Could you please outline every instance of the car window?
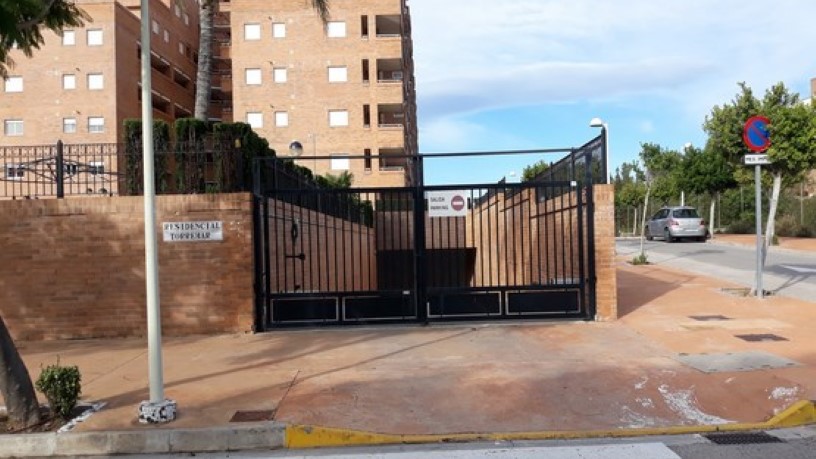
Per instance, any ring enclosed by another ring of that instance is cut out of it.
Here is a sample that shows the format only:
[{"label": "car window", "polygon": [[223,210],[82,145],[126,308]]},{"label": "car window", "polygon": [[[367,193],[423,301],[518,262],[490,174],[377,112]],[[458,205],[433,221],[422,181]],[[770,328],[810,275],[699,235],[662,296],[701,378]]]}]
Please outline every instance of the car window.
[{"label": "car window", "polygon": [[673,211],[673,216],[676,218],[700,218],[696,210],[697,209],[677,209]]},{"label": "car window", "polygon": [[662,218],[663,212],[663,210],[660,210],[652,216],[652,220],[656,220]]}]

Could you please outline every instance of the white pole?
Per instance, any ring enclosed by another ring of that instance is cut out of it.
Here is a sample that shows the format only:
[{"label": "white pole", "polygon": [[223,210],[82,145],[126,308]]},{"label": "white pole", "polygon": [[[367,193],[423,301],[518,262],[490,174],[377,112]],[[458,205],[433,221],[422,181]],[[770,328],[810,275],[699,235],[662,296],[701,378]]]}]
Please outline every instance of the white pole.
[{"label": "white pole", "polygon": [[610,178],[611,172],[609,168],[610,153],[609,146],[609,126],[607,123],[603,123],[603,128],[605,132],[604,140],[605,138],[606,162],[605,166],[606,168],[606,178],[605,183],[610,185]]},{"label": "white pole", "polygon": [[762,218],[761,197],[761,166],[757,165],[755,168],[755,192],[756,226],[756,295],[759,299],[763,299],[764,295],[762,280],[762,251],[763,247],[762,242],[762,233],[761,222]]},{"label": "white pole", "polygon": [[163,386],[163,373],[161,343],[161,322],[159,298],[157,244],[156,225],[154,164],[151,67],[151,23],[149,11],[149,0],[141,0],[141,72],[143,160],[145,253],[145,270],[147,317],[149,402],[143,402],[139,408],[139,422],[166,422],[175,419],[175,402],[165,400]]}]

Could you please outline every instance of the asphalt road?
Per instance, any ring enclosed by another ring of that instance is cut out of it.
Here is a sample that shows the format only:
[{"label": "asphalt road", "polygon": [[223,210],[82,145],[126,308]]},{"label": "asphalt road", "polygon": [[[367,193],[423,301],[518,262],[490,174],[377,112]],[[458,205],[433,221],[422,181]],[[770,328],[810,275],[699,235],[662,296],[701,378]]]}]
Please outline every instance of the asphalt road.
[{"label": "asphalt road", "polygon": [[[756,261],[756,249],[743,246],[722,244],[715,242],[698,243],[689,241],[666,243],[661,240],[650,241],[646,241],[645,248],[649,262],[689,271],[728,281],[748,287],[753,287],[755,283]],[[809,252],[788,250],[772,247],[769,252],[763,272],[763,290],[812,302],[816,301],[816,255]],[[618,239],[616,245],[617,253],[629,259],[640,253],[640,239]]]}]

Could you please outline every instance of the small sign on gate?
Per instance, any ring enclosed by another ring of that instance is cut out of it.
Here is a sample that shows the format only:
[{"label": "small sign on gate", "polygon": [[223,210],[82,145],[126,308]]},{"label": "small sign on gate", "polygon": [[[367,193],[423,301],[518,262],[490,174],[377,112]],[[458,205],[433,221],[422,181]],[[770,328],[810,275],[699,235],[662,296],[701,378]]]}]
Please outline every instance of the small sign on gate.
[{"label": "small sign on gate", "polygon": [[428,201],[428,214],[430,218],[441,217],[465,217],[468,210],[466,192],[461,190],[453,190],[451,191],[429,191],[425,194]]}]

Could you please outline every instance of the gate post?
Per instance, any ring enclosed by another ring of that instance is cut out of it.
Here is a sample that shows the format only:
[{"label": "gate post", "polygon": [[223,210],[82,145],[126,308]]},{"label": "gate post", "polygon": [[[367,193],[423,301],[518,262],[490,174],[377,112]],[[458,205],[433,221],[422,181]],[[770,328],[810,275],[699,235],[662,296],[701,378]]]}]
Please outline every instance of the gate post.
[{"label": "gate post", "polygon": [[64,198],[64,156],[63,148],[64,146],[62,141],[58,140],[56,147],[56,195],[58,199]]},{"label": "gate post", "polygon": [[[587,195],[586,199],[587,231],[587,238],[588,282],[587,289],[589,298],[587,312],[587,320],[595,320],[596,316],[597,306],[596,284],[597,286],[595,249],[596,245],[594,228],[595,224],[594,193],[593,164],[593,153],[591,149],[584,150],[586,168],[585,173],[585,187]],[[599,160],[603,161],[603,157]],[[601,165],[602,168],[606,166]]]},{"label": "gate post", "polygon": [[417,320],[426,323],[428,322],[428,308],[426,295],[425,258],[426,246],[426,237],[424,187],[423,159],[421,155],[417,155],[413,158],[415,176],[414,201],[414,286]]},{"label": "gate post", "polygon": [[254,275],[253,284],[255,297],[254,308],[253,332],[265,332],[268,294],[268,272],[265,268],[266,264],[268,246],[265,243],[267,236],[263,233],[266,227],[265,223],[267,219],[266,208],[263,204],[266,199],[262,192],[260,158],[256,158],[251,162],[253,183],[252,190],[253,232],[253,257]]}]

